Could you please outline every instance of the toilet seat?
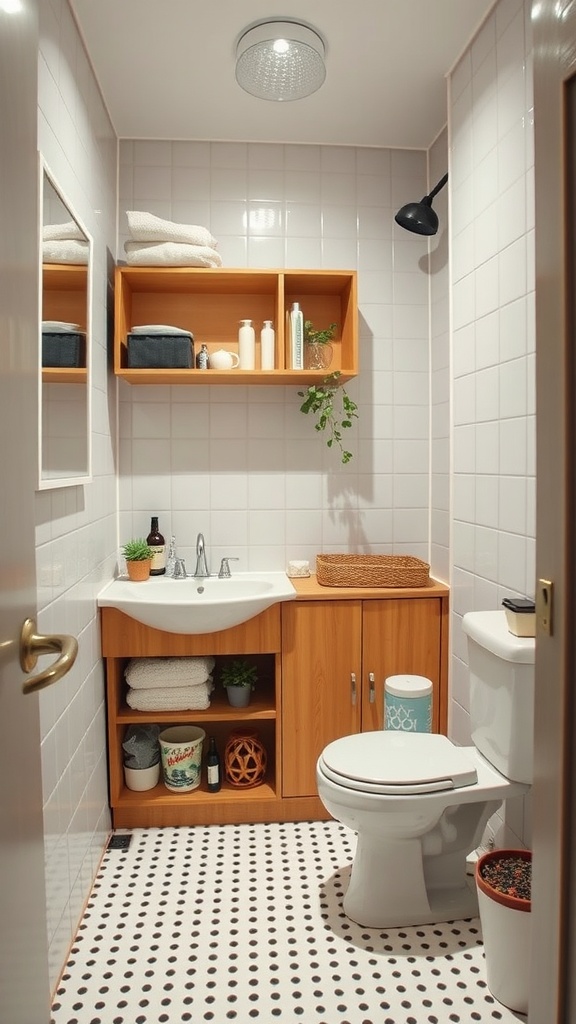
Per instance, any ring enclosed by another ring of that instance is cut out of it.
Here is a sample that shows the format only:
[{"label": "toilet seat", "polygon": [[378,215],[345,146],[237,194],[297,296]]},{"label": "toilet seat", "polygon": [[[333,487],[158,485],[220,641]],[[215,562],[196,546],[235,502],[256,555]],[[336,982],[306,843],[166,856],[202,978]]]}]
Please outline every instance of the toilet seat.
[{"label": "toilet seat", "polygon": [[328,779],[340,786],[361,792],[404,796],[456,789],[476,784],[478,780],[476,769],[464,752],[443,735],[423,733],[404,733],[397,731],[383,730],[343,737],[328,744],[319,760],[319,768]]}]

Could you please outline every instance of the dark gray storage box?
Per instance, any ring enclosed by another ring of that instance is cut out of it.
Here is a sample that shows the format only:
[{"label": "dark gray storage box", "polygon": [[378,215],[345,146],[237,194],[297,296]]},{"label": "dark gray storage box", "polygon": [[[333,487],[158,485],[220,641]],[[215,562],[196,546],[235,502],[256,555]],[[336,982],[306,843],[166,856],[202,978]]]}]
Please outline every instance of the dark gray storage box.
[{"label": "dark gray storage box", "polygon": [[42,367],[85,367],[85,334],[80,332],[42,332]]},{"label": "dark gray storage box", "polygon": [[194,364],[194,346],[192,334],[162,335],[129,334],[127,338],[128,358],[128,368],[192,368]]}]

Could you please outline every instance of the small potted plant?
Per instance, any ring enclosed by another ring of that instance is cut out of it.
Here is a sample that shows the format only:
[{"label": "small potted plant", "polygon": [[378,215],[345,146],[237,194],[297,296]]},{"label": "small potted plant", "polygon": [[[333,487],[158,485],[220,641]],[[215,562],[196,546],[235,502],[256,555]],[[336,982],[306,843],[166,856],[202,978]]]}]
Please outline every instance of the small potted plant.
[{"label": "small potted plant", "polygon": [[153,555],[153,552],[145,539],[141,538],[136,538],[126,543],[123,547],[122,553],[126,561],[127,570],[130,580],[135,581],[144,581],[149,578]]},{"label": "small potted plant", "polygon": [[[352,420],[358,417],[357,406],[348,394],[344,386],[339,383],[340,371],[335,371],[327,376],[318,384],[311,384],[305,392],[299,391],[298,395],[305,399],[299,410],[305,414],[312,413],[318,418],[315,424],[315,431],[328,431],[327,446],[331,449],[335,444],[340,450],[342,463],[347,464],[352,458],[352,453],[344,449],[342,441],[342,430],[352,426]],[[341,411],[337,409],[336,404],[338,398],[341,402]]]},{"label": "small potted plant", "polygon": [[330,324],[328,328],[321,330],[316,330],[312,321],[306,320],[304,324],[305,362],[305,369],[328,369],[331,363],[333,351],[331,343],[336,330],[336,323]]},{"label": "small potted plant", "polygon": [[257,666],[246,659],[240,658],[225,663],[221,670],[221,681],[226,690],[229,702],[233,707],[245,707],[250,703],[251,695],[257,680]]},{"label": "small potted plant", "polygon": [[488,988],[497,1000],[512,1010],[524,1014],[528,1013],[528,996],[530,971],[531,919],[531,892],[532,860],[530,851],[519,849],[496,849],[483,854],[478,860],[476,866],[476,882],[484,947]]}]

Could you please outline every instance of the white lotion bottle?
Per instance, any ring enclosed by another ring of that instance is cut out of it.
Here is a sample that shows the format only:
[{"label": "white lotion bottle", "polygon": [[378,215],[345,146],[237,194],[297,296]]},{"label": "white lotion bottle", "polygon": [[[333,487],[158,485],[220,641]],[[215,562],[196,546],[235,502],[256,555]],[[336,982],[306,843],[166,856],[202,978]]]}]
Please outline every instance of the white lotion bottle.
[{"label": "white lotion bottle", "polygon": [[304,330],[303,315],[298,302],[294,302],[290,314],[291,363],[293,369],[304,369],[304,347],[303,334]]},{"label": "white lotion bottle", "polygon": [[272,321],[266,320],[263,324],[260,337],[261,345],[261,370],[273,370],[275,367],[275,333],[272,325]]},{"label": "white lotion bottle", "polygon": [[238,337],[238,343],[239,365],[240,369],[249,370],[255,369],[255,332],[252,324],[252,320],[246,319],[240,321],[240,325]]}]

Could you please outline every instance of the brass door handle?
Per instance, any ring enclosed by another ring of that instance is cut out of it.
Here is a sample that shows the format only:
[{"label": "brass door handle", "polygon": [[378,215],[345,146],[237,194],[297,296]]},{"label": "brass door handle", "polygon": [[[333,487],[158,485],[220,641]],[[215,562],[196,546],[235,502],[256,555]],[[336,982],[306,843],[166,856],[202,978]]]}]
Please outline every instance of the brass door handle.
[{"label": "brass door handle", "polygon": [[352,706],[356,706],[357,696],[356,674],[353,672],[350,673],[351,687],[351,700]]},{"label": "brass door handle", "polygon": [[58,659],[37,675],[23,682],[22,689],[24,694],[35,692],[56,682],[68,672],[75,662],[78,650],[78,642],[74,636],[54,634],[45,636],[36,634],[36,623],[34,619],[28,617],[23,624],[21,632],[19,653],[21,669],[28,674],[35,668],[39,655],[54,653],[61,654]]}]

